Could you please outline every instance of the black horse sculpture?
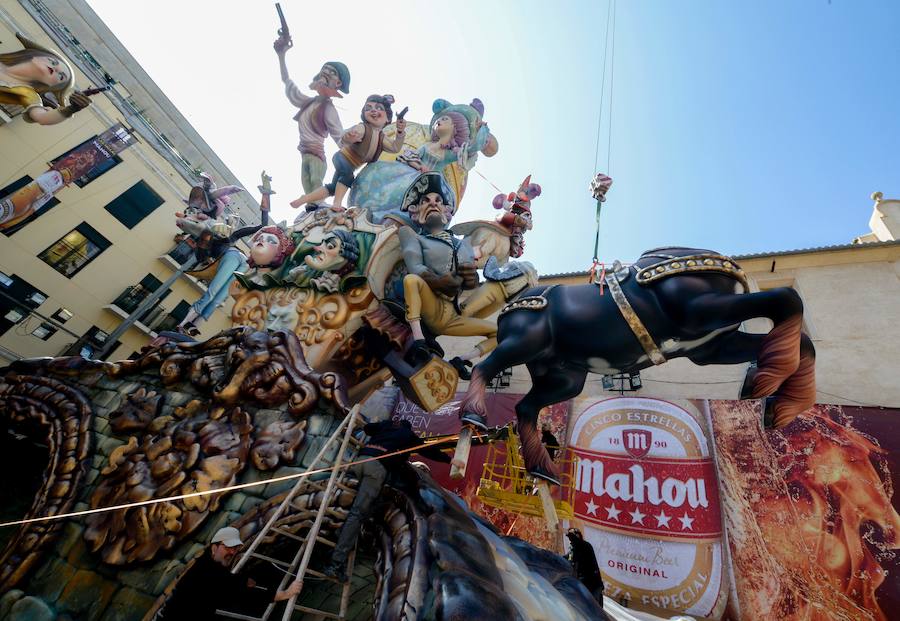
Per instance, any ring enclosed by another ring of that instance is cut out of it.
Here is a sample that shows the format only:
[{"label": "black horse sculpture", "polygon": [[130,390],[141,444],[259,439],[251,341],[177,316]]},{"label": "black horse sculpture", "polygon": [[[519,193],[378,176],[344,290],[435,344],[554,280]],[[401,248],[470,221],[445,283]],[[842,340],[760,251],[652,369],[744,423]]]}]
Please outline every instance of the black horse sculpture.
[{"label": "black horse sculpture", "polygon": [[[460,406],[461,419],[468,423],[484,423],[486,386],[501,370],[525,363],[532,378],[532,388],[515,407],[527,470],[533,475],[558,484],[558,471],[541,443],[536,424],[540,408],[578,396],[582,390],[587,373],[609,374],[633,373],[675,357],[686,357],[698,365],[754,362],[744,382],[741,398],[773,397],[767,406],[767,415],[774,427],[782,427],[815,403],[814,348],[808,337],[801,333],[803,306],[797,291],[787,287],[749,294],[745,273],[732,259],[707,250],[675,247],[648,251],[630,268],[616,264],[600,283],[580,286],[550,286],[531,289],[502,310],[499,318],[498,347],[474,369],[467,394]],[[752,334],[738,330],[743,321],[760,317],[769,318],[775,324],[768,334]]]}]

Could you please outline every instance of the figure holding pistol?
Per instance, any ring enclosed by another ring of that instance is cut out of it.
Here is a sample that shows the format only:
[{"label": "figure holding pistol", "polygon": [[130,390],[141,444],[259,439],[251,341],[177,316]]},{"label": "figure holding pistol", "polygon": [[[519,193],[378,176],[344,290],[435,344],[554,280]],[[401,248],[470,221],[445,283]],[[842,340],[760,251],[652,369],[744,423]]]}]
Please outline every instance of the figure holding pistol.
[{"label": "figure holding pistol", "polygon": [[281,24],[274,47],[279,59],[281,78],[285,86],[286,95],[290,102],[299,109],[294,118],[298,124],[300,138],[298,149],[301,153],[301,181],[304,192],[310,193],[323,185],[326,171],[324,140],[329,134],[340,148],[343,126],[331,98],[342,98],[341,93],[349,94],[350,74],[346,65],[337,61],[326,62],[312,80],[308,87],[317,93],[313,96],[304,94],[289,76],[285,59],[287,51],[293,44],[280,4],[275,3]]},{"label": "figure holding pistol", "polygon": [[360,167],[378,160],[382,152],[399,153],[405,139],[406,122],[403,117],[409,108],[404,108],[397,117],[396,128],[396,138],[392,141],[386,141],[383,132],[384,127],[392,121],[393,116],[392,105],[395,99],[390,95],[370,95],[367,99],[361,113],[362,122],[347,130],[341,138],[342,148],[332,158],[335,170],[332,182],[291,202],[291,206],[295,208],[333,196],[334,200],[333,208],[341,209],[344,196],[354,182],[354,174]]},{"label": "figure holding pistol", "polygon": [[[25,121],[47,126],[62,122],[91,104],[89,96],[109,89],[103,88],[80,92],[75,90],[74,72],[67,59],[58,52],[40,45],[17,33],[16,36],[25,49],[0,54],[0,103],[22,106],[25,110],[21,115]],[[45,97],[53,95],[55,103]]]}]

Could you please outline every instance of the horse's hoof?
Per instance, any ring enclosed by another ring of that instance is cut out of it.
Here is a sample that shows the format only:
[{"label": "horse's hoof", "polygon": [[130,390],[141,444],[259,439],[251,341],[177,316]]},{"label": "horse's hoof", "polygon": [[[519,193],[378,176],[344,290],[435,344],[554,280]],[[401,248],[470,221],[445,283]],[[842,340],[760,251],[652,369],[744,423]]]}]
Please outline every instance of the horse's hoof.
[{"label": "horse's hoof", "polygon": [[471,379],[471,372],[468,367],[472,367],[472,362],[459,357],[455,357],[448,362],[457,372],[459,379],[467,381]]},{"label": "horse's hoof", "polygon": [[547,470],[539,466],[527,470],[529,474],[534,477],[546,481],[552,485],[561,486],[561,483],[557,477]]},{"label": "horse's hoof", "polygon": [[460,416],[460,420],[463,425],[468,425],[476,428],[482,431],[487,431],[488,428],[485,417],[472,412],[465,412]]},{"label": "horse's hoof", "polygon": [[758,371],[758,367],[755,363],[751,363],[747,370],[740,393],[739,398],[743,400],[752,398],[753,390],[756,376]]}]

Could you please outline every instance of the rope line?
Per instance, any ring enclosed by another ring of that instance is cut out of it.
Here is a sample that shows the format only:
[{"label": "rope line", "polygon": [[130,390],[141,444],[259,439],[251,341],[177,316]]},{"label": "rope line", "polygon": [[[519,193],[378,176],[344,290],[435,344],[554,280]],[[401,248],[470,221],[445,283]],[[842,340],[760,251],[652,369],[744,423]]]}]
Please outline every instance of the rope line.
[{"label": "rope line", "polygon": [[496,185],[479,171],[477,169],[473,169],[473,171],[477,174],[501,194],[507,194]]},{"label": "rope line", "polygon": [[611,154],[612,132],[613,95],[614,84],[615,52],[616,21],[617,7],[617,0],[612,0],[613,6],[613,19],[612,46],[610,69],[610,98],[608,116],[608,140],[607,161],[606,174],[611,176]]},{"label": "rope line", "polygon": [[[316,474],[333,471],[334,465],[323,468],[285,475],[259,481],[236,484],[213,490],[200,491],[147,500],[91,509],[0,523],[0,528],[42,522],[46,522],[77,517],[87,515],[151,505],[166,502],[229,492],[274,483],[307,477]],[[384,459],[398,455],[416,452],[430,445],[443,444],[459,438],[459,433],[448,436],[442,436],[440,440],[432,441],[425,440],[423,444],[378,456],[373,456],[343,464],[338,468],[346,469],[356,465]],[[484,435],[474,434],[473,439]]]},{"label": "rope line", "polygon": [[[602,125],[603,102],[605,90],[608,51],[611,47],[610,72],[610,98],[607,116],[608,120],[607,153],[606,175],[610,175],[611,161],[612,124],[614,73],[616,23],[617,7],[617,0],[608,0],[607,20],[600,100],[598,115],[598,127],[595,148],[595,160],[592,175],[597,174],[597,166],[599,159],[600,138]],[[602,205],[603,201],[598,198],[596,208],[596,227],[592,273],[598,265],[599,243]],[[612,43],[610,46],[610,23],[612,23]]]},{"label": "rope line", "polygon": [[606,79],[607,56],[609,44],[609,37],[610,17],[612,6],[614,0],[608,0],[608,4],[606,28],[603,59],[603,66],[601,82],[601,90],[598,114],[597,130],[595,146],[595,158],[591,176],[597,172],[597,166],[599,158],[599,144],[602,125],[602,116],[603,102]]}]

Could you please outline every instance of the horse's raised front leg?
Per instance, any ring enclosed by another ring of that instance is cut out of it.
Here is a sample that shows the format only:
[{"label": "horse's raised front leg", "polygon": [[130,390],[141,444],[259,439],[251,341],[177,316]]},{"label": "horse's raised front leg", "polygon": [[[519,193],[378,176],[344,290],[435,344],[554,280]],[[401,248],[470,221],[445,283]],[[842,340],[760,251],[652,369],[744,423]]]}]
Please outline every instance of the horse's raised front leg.
[{"label": "horse's raised front leg", "polygon": [[544,407],[570,399],[580,394],[586,380],[586,372],[582,370],[561,368],[546,370],[539,374],[533,364],[528,366],[532,376],[532,388],[516,406],[519,433],[522,444],[522,452],[527,471],[534,476],[544,479],[559,486],[560,471],[547,452],[537,428],[537,421],[540,410]]},{"label": "horse's raised front leg", "polygon": [[488,356],[474,367],[466,394],[460,404],[459,413],[462,421],[483,429],[487,429],[485,398],[487,385],[503,370],[527,363],[537,357],[545,348],[551,336],[547,316],[529,311],[519,311],[520,315],[505,318],[498,335],[499,344]]}]

